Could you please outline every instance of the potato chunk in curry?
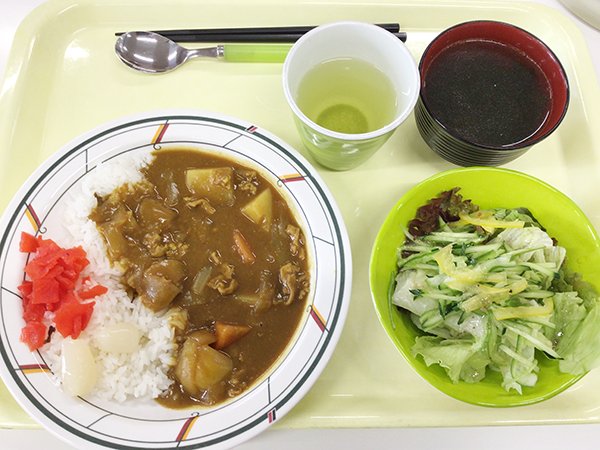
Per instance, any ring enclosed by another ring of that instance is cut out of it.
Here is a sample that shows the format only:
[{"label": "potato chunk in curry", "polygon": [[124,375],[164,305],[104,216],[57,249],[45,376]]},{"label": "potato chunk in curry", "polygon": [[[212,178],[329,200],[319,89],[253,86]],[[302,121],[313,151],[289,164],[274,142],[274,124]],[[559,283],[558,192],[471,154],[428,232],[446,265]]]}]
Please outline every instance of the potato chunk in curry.
[{"label": "potato chunk in curry", "polygon": [[214,349],[208,345],[201,343],[192,336],[187,338],[184,342],[177,358],[177,364],[174,371],[175,375],[181,384],[184,391],[190,395],[198,395],[204,390],[210,389],[214,385],[220,382],[232,371],[233,363],[230,357],[226,354]]},{"label": "potato chunk in curry", "polygon": [[185,179],[186,185],[190,192],[196,196],[206,198],[215,205],[230,205],[234,202],[233,181],[233,169],[230,167],[220,167],[218,168],[197,168],[185,170]]},{"label": "potato chunk in curry", "polygon": [[272,195],[270,189],[265,189],[241,209],[242,213],[250,220],[264,229],[268,231],[270,229],[272,221]]},{"label": "potato chunk in curry", "polygon": [[122,269],[122,283],[131,291],[132,301],[141,301],[147,308],[160,314],[170,309],[177,309],[179,319],[175,328],[176,361],[169,375],[174,383],[158,400],[163,405],[176,408],[212,405],[240,394],[267,370],[284,350],[305,312],[310,283],[308,260],[303,233],[291,209],[277,187],[255,170],[228,159],[199,151],[182,149],[156,151],[153,160],[142,172],[145,179],[139,183],[121,186],[105,197],[97,197],[98,204],[91,215],[105,241],[108,256],[112,263]]}]

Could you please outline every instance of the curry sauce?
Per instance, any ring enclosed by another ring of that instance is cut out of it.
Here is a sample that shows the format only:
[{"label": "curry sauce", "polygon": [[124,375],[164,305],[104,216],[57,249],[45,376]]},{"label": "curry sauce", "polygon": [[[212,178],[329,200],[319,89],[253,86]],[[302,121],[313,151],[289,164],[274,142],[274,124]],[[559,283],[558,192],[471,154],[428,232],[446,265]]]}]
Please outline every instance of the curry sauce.
[{"label": "curry sauce", "polygon": [[170,310],[175,312],[173,326],[176,330],[177,360],[169,374],[175,383],[158,401],[165,406],[177,408],[218,403],[242,393],[269,368],[285,348],[296,329],[304,310],[310,285],[308,261],[303,234],[289,206],[279,192],[257,171],[225,158],[194,150],[158,150],[149,166],[142,170],[144,178],[141,182],[121,186],[107,196],[97,197],[98,205],[91,214],[105,242],[109,260],[123,271],[122,282],[130,290],[133,301],[139,301],[158,314]]}]

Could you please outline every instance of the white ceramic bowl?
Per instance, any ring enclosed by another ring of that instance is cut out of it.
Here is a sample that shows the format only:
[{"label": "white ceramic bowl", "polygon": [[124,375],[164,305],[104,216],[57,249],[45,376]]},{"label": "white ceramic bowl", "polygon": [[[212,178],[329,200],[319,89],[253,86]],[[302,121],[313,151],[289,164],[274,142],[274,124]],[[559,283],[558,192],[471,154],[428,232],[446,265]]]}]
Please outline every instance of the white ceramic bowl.
[{"label": "white ceramic bowl", "polygon": [[600,31],[600,3],[596,0],[560,0],[562,4],[566,7],[573,13],[592,26]]},{"label": "white ceramic bowl", "polygon": [[[15,398],[28,413],[48,429],[78,448],[134,448],[177,449],[208,447],[228,447],[238,444],[265,429],[291,409],[309,389],[325,366],[339,338],[347,312],[352,278],[350,246],[344,224],[335,202],[318,174],[296,151],[274,136],[251,123],[209,113],[177,110],[142,114],[104,125],[74,140],[41,165],[18,192],[4,213],[0,225],[0,375]],[[150,399],[113,403],[91,398],[72,398],[52,382],[47,365],[39,353],[30,351],[19,339],[22,309],[16,288],[23,280],[26,255],[18,251],[20,232],[41,233],[48,237],[62,233],[62,206],[67,193],[105,160],[116,160],[126,154],[173,146],[208,149],[255,167],[290,201],[305,234],[308,253],[311,257],[311,291],[298,330],[282,356],[266,374],[244,393],[226,404],[193,410],[170,410]]]}]

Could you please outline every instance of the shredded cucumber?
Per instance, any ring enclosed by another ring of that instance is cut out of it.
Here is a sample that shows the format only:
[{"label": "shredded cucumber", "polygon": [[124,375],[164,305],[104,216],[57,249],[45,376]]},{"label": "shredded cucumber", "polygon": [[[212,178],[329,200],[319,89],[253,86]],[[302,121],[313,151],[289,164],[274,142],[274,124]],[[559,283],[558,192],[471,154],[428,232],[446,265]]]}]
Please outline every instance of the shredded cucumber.
[{"label": "shredded cucumber", "polygon": [[456,220],[447,222],[440,219],[438,229],[421,237],[408,236],[406,241],[398,250],[398,272],[391,302],[411,315],[413,323],[425,333],[414,342],[413,353],[422,357],[428,365],[440,364],[453,381],[478,382],[490,370],[502,373],[504,389],[522,393],[523,388],[536,384],[539,369],[535,354],[543,353],[560,361],[560,370],[578,375],[600,364],[600,328],[591,318],[600,317],[600,310],[595,293],[583,300],[567,279],[564,263],[566,251],[557,245],[525,209],[496,209],[463,213]]}]

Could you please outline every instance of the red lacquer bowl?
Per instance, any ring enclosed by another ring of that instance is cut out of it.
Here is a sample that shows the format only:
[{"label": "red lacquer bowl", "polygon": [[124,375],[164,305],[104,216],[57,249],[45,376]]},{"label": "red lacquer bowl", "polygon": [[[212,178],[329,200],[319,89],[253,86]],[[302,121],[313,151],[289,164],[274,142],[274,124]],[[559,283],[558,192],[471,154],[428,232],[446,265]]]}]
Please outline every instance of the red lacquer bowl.
[{"label": "red lacquer bowl", "polygon": [[[504,164],[521,155],[533,145],[548,137],[560,124],[566,113],[569,101],[569,86],[566,74],[559,60],[546,44],[527,31],[507,23],[492,21],[473,21],[457,25],[444,31],[430,43],[422,56],[419,66],[421,81],[420,94],[415,113],[417,125],[421,136],[433,150],[448,161],[463,166]],[[526,124],[526,120],[533,120],[531,124]]]}]

